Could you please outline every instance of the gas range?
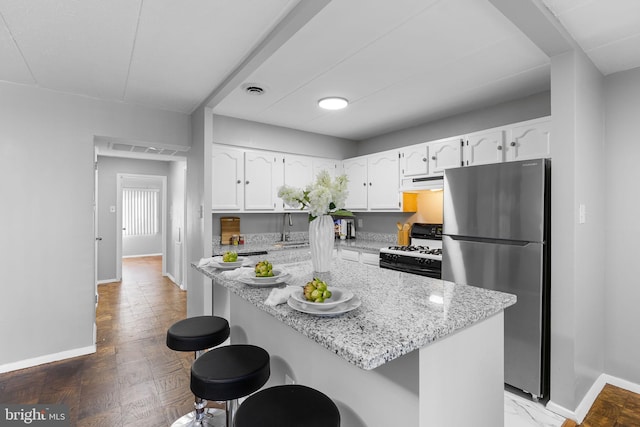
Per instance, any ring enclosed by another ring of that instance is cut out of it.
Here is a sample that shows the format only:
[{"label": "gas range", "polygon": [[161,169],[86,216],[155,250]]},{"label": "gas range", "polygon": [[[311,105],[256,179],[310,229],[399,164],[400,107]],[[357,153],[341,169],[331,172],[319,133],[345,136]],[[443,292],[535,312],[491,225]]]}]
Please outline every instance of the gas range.
[{"label": "gas range", "polygon": [[380,249],[380,259],[379,263],[380,267],[436,278],[441,278],[442,244],[442,224],[436,224],[414,223],[411,229],[411,245],[405,246],[392,246]]}]

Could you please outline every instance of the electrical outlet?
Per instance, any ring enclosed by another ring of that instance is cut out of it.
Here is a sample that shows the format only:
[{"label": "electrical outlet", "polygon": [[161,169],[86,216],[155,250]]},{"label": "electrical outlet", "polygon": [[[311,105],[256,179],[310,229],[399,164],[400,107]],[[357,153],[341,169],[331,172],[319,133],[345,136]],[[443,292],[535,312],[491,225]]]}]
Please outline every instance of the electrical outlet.
[{"label": "electrical outlet", "polygon": [[585,224],[586,222],[586,208],[585,204],[579,204],[579,224]]},{"label": "electrical outlet", "polygon": [[363,226],[363,220],[364,219],[361,218],[357,219],[357,224],[358,228],[364,227]]}]

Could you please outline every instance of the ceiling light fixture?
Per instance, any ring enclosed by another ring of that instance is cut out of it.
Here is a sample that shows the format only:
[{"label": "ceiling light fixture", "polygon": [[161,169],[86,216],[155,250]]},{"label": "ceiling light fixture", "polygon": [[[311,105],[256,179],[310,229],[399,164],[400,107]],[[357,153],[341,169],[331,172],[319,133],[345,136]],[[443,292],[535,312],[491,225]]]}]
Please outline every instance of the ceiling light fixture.
[{"label": "ceiling light fixture", "polygon": [[328,97],[318,100],[318,104],[321,108],[329,110],[339,110],[345,108],[349,103],[347,99],[339,97]]}]

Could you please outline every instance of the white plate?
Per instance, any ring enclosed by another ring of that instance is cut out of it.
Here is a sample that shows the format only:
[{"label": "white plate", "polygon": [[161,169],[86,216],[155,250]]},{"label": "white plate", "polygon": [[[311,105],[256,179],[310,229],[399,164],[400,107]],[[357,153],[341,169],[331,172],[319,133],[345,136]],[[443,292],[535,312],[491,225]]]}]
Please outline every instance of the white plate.
[{"label": "white plate", "polygon": [[243,265],[247,258],[241,257],[237,257],[237,261],[231,262],[224,262],[222,256],[217,256],[212,258],[212,262],[224,267],[220,267],[223,268],[237,268]]},{"label": "white plate", "polygon": [[328,310],[348,301],[353,298],[354,294],[348,290],[340,288],[329,288],[332,294],[331,298],[327,299],[321,303],[312,302],[305,299],[303,290],[294,292],[291,296],[301,307],[306,308],[311,307],[317,310]]},{"label": "white plate", "polygon": [[273,276],[267,277],[259,277],[255,276],[255,273],[249,273],[247,277],[248,277],[252,280],[257,283],[264,283],[262,284],[270,283],[274,283],[279,280],[280,277],[288,275],[287,273],[281,272],[283,271],[277,269],[273,269],[272,272],[273,272]]},{"label": "white plate", "polygon": [[340,315],[351,311],[356,309],[361,306],[361,302],[358,297],[354,297],[348,301],[330,309],[326,310],[318,310],[312,307],[307,306],[306,308],[292,298],[288,298],[287,304],[293,309],[300,312],[313,315],[319,316],[323,316],[327,317]]},{"label": "white plate", "polygon": [[[250,272],[249,275],[242,275],[237,278],[238,281],[245,284],[256,287],[271,287],[279,285],[286,282],[289,278],[289,273],[281,274],[277,277],[263,278],[259,278],[253,277]],[[263,279],[272,279],[274,280],[266,280]],[[255,280],[257,279],[262,279],[264,280]]]}]

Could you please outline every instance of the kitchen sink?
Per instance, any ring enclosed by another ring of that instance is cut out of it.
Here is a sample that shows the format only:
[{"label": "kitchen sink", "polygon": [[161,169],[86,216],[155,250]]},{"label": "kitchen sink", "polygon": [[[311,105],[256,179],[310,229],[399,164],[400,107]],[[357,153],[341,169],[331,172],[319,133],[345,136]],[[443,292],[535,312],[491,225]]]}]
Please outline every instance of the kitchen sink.
[{"label": "kitchen sink", "polygon": [[309,241],[288,241],[284,242],[277,242],[272,245],[276,248],[290,248],[305,247],[309,245]]}]

